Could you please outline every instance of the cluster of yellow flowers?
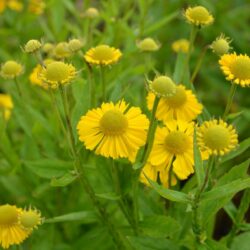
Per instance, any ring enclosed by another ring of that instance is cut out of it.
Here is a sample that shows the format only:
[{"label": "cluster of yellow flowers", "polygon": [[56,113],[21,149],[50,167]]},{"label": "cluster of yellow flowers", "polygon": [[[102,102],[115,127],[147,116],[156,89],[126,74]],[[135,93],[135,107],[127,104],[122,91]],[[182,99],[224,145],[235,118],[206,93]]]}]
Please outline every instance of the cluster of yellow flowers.
[{"label": "cluster of yellow flowers", "polygon": [[0,205],[0,245],[5,249],[6,249],[13,245],[22,243],[25,239],[29,237],[35,228],[42,223],[42,220],[40,212],[38,210],[30,208],[26,209],[19,208],[13,205],[6,204],[4,205]]}]

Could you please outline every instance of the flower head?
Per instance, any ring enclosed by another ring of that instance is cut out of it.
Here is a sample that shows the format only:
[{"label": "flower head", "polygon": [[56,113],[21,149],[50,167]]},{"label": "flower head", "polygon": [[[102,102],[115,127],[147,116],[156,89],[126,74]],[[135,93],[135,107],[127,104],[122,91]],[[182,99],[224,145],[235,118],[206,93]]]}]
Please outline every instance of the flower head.
[{"label": "flower head", "polygon": [[45,53],[50,54],[54,49],[54,45],[51,43],[45,43],[42,48],[42,51]]},{"label": "flower head", "polygon": [[147,38],[146,38],[142,40],[137,43],[137,47],[142,51],[148,52],[155,51],[159,50],[160,46],[160,44],[159,44],[153,39],[149,37]]},{"label": "flower head", "polygon": [[115,159],[124,157],[129,159],[130,161],[134,161],[139,148],[145,144],[147,131],[149,122],[145,115],[142,114],[140,108],[134,107],[128,108],[128,105],[122,100],[115,104],[111,102],[109,103],[103,103],[100,108],[95,109],[88,111],[86,115],[82,116],[77,126],[80,141],[84,142],[86,149],[95,150],[96,154]]},{"label": "flower head", "polygon": [[189,49],[189,41],[186,39],[181,39],[174,41],[172,44],[172,50],[177,53],[181,52],[183,53],[187,53]]},{"label": "flower head", "polygon": [[238,55],[235,53],[231,53],[233,54],[226,54],[220,57],[219,63],[221,67],[221,69],[226,77],[226,79],[242,86],[242,87],[249,86],[250,84],[250,57],[247,55],[241,55],[243,54]]},{"label": "flower head", "polygon": [[69,83],[72,79],[74,79],[77,73],[75,67],[72,65],[57,61],[53,61],[46,66],[46,68],[42,68],[42,70],[39,76],[41,80],[47,84],[48,84],[49,87],[53,88],[57,88],[59,84],[65,84]]},{"label": "flower head", "polygon": [[83,46],[83,42],[81,40],[77,39],[73,39],[69,41],[68,46],[70,51],[72,52],[76,52],[80,50]]},{"label": "flower head", "polygon": [[29,235],[32,231],[24,229],[19,225],[18,220],[18,218],[22,211],[23,210],[11,205],[7,204],[5,205],[1,205],[0,208],[0,245],[5,249],[9,248],[11,245],[18,244],[22,243]]},{"label": "flower head", "polygon": [[10,118],[12,107],[13,109],[13,104],[11,96],[7,94],[0,94],[0,111],[2,114],[5,120],[7,120]]},{"label": "flower head", "polygon": [[230,46],[231,40],[223,34],[222,34],[218,37],[217,37],[215,41],[214,40],[210,46],[210,47],[213,51],[216,54],[222,56],[220,55],[227,54],[231,47]]},{"label": "flower head", "polygon": [[54,56],[59,59],[61,59],[66,58],[71,56],[71,52],[69,48],[68,43],[64,42],[61,42],[57,44],[54,48]]},{"label": "flower head", "polygon": [[97,18],[99,15],[99,11],[95,8],[91,7],[89,8],[85,11],[84,16],[91,19]]},{"label": "flower head", "polygon": [[163,97],[167,98],[173,96],[176,92],[176,86],[172,79],[166,76],[158,76],[152,81],[148,81],[148,86],[150,91],[154,93],[155,95],[159,97]]},{"label": "flower head", "polygon": [[[177,85],[175,94],[167,98],[161,98],[158,105],[156,113],[156,118],[163,121],[171,118],[179,120],[179,119],[183,120],[188,121],[194,120],[202,111],[202,106],[198,101],[196,97],[192,92],[191,90],[186,90],[185,86],[181,85]],[[147,103],[149,110],[152,110],[155,97],[154,93],[149,93],[147,97]]]},{"label": "flower head", "polygon": [[121,51],[120,50],[113,47],[111,47],[107,45],[100,45],[87,51],[84,57],[87,62],[91,64],[102,65],[108,65],[116,63],[120,58],[122,55]]},{"label": "flower head", "polygon": [[35,228],[42,223],[41,213],[35,209],[28,208],[30,209],[26,210],[22,210],[19,216],[19,222],[22,227],[27,230],[31,230]]},{"label": "flower head", "polygon": [[213,17],[205,7],[201,6],[194,6],[196,7],[191,7],[187,8],[187,9],[184,14],[185,17],[188,22],[196,26],[206,26],[211,24],[212,22],[213,24],[214,19]]},{"label": "flower head", "polygon": [[165,168],[169,169],[173,161],[173,171],[176,176],[180,179],[185,179],[194,172],[193,165],[194,165],[193,154],[193,138],[194,124],[179,120],[172,120],[166,122],[164,127],[158,127],[156,131],[155,138],[152,150],[150,155],[149,160],[152,165],[156,166],[161,169]]},{"label": "flower head", "polygon": [[236,132],[233,126],[228,124],[222,120],[218,120],[214,119],[214,120],[204,122],[198,129],[197,132],[197,140],[199,147],[200,145],[201,152],[204,156],[206,159],[210,155],[223,155],[234,149],[237,146],[238,142],[238,137]]},{"label": "flower head", "polygon": [[18,0],[8,0],[7,3],[8,7],[13,10],[19,12],[23,10],[23,3]]},{"label": "flower head", "polygon": [[30,40],[26,43],[24,47],[24,51],[27,53],[33,53],[39,50],[41,47],[42,46],[40,42],[37,40],[31,39],[33,40]]},{"label": "flower head", "polygon": [[29,12],[36,15],[40,15],[43,14],[44,10],[46,6],[45,1],[41,0],[31,0],[29,1],[28,10]]},{"label": "flower head", "polygon": [[6,78],[12,79],[22,74],[23,70],[23,69],[22,65],[14,61],[11,60],[4,63],[1,68],[0,74],[2,77],[8,79]]}]

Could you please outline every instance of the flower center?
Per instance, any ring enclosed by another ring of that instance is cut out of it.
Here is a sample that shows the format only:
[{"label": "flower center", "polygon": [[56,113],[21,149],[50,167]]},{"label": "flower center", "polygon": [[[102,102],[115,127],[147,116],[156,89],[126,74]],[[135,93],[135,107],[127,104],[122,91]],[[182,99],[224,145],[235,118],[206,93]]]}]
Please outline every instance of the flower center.
[{"label": "flower center", "polygon": [[176,92],[176,87],[171,78],[164,76],[158,76],[151,84],[151,88],[154,93],[163,97],[168,97],[173,96]]},{"label": "flower center", "polygon": [[230,134],[228,130],[224,127],[220,125],[215,125],[215,126],[208,128],[204,135],[204,141],[206,146],[213,150],[222,150],[228,146],[230,141]]},{"label": "flower center", "polygon": [[109,110],[111,111],[107,111],[102,117],[100,121],[100,126],[104,134],[109,134],[113,135],[116,134],[120,134],[124,132],[127,128],[128,126],[128,122],[126,117],[120,111],[114,110]]},{"label": "flower center", "polygon": [[170,107],[175,108],[177,108],[181,106],[186,102],[187,98],[185,90],[181,88],[177,87],[176,89],[176,93],[172,96],[167,99],[166,100],[166,101]]},{"label": "flower center", "polygon": [[39,224],[40,220],[40,217],[38,213],[34,211],[25,211],[21,214],[20,219],[20,223],[21,223],[23,227],[28,228],[32,228]]},{"label": "flower center", "polygon": [[190,16],[193,20],[201,22],[206,22],[209,18],[209,12],[206,10],[207,9],[201,6],[199,6],[192,8],[192,11],[190,12]]},{"label": "flower center", "polygon": [[246,57],[237,57],[233,62],[231,66],[231,70],[235,77],[240,79],[241,80],[250,79],[250,59]]},{"label": "flower center", "polygon": [[96,47],[94,52],[93,55],[93,59],[95,60],[104,61],[108,60],[112,60],[113,56],[113,52],[112,48],[107,45],[100,45]]},{"label": "flower center", "polygon": [[17,223],[18,219],[18,214],[17,210],[14,206],[8,205],[4,205],[0,206],[0,226],[3,225],[8,225],[12,224]]},{"label": "flower center", "polygon": [[2,70],[5,73],[3,74],[9,75],[18,74],[21,70],[21,66],[17,63],[14,61],[9,61],[7,62],[3,65]]},{"label": "flower center", "polygon": [[47,80],[52,81],[60,82],[66,80],[69,76],[70,74],[68,66],[65,63],[61,62],[53,62],[47,65],[46,76]]},{"label": "flower center", "polygon": [[189,139],[187,135],[183,132],[179,131],[173,131],[168,134],[165,139],[165,146],[168,151],[173,154],[180,154],[184,153],[187,149],[189,144]]}]

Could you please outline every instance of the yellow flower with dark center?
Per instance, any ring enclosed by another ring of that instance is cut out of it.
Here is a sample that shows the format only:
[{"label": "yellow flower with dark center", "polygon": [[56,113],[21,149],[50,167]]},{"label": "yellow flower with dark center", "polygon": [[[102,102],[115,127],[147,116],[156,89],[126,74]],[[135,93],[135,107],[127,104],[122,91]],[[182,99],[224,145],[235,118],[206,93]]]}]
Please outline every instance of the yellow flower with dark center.
[{"label": "yellow flower with dark center", "polygon": [[179,120],[172,120],[166,122],[164,127],[158,127],[155,134],[155,138],[152,150],[150,155],[149,160],[152,165],[156,166],[160,169],[164,169],[167,168],[167,173],[170,168],[170,165],[173,164],[173,173],[180,179],[185,179],[194,172],[193,165],[194,165],[193,152],[193,140],[194,124]]},{"label": "yellow flower with dark center", "polygon": [[221,69],[226,77],[226,79],[242,86],[243,87],[249,86],[250,84],[250,57],[247,55],[241,55],[243,54],[238,55],[235,53],[231,53],[233,54],[226,54],[221,57],[219,61],[219,62]]},{"label": "yellow flower with dark center", "polygon": [[[190,121],[196,119],[198,115],[202,112],[202,106],[198,101],[196,97],[192,92],[191,90],[186,90],[184,86],[182,85],[177,85],[176,89],[176,93],[172,96],[167,98],[161,98],[158,105],[156,113],[156,118],[160,120],[167,120],[172,118],[177,120],[179,119],[187,121]],[[154,93],[149,93],[147,97],[147,103],[149,110],[152,110],[155,97]]]},{"label": "yellow flower with dark center", "polygon": [[79,136],[79,140],[82,141],[87,149],[94,150],[97,155],[101,155],[105,157],[110,157],[114,159],[123,158],[128,158],[132,163],[135,159],[138,149],[145,144],[148,126],[149,124],[148,120],[145,115],[142,114],[140,108],[134,107],[130,107],[122,100],[115,104],[111,102],[109,103],[103,103],[100,108],[95,109],[88,111],[86,115],[81,117],[80,121],[78,123],[77,128]]},{"label": "yellow flower with dark center", "polygon": [[46,68],[42,68],[42,70],[40,76],[39,76],[41,80],[45,82],[48,86],[52,88],[56,88],[61,84],[63,85],[68,83],[75,78],[75,77],[77,73],[75,68],[73,65],[64,63],[63,62],[53,61],[46,66]]},{"label": "yellow flower with dark center", "polygon": [[211,25],[209,24],[213,23],[214,19],[213,17],[205,7],[201,6],[197,6],[195,7],[191,7],[187,8],[187,9],[184,14],[185,17],[188,22],[197,26],[202,26]]},{"label": "yellow flower with dark center", "polygon": [[0,245],[5,249],[6,249],[15,244],[19,244],[23,242],[29,235],[31,232],[31,230],[27,230],[22,228],[19,224],[18,222],[18,218],[22,211],[22,210],[14,206],[6,204],[7,205],[1,205],[0,208]]},{"label": "yellow flower with dark center", "polygon": [[160,44],[158,44],[154,39],[147,37],[149,38],[146,38],[142,40],[137,43],[137,47],[142,51],[146,51],[150,52],[151,51],[155,51],[159,50],[160,46]]},{"label": "yellow flower with dark center", "polygon": [[19,216],[19,222],[22,227],[27,230],[32,230],[42,223],[41,213],[35,209],[28,208],[30,209],[21,211],[20,215]]},{"label": "yellow flower with dark center", "polygon": [[219,37],[218,36],[214,42],[213,40],[213,43],[209,46],[213,51],[215,54],[220,55],[220,56],[225,54],[229,52],[228,51],[232,48],[230,46],[231,40],[223,34],[222,33]]},{"label": "yellow flower with dark center", "polygon": [[0,111],[2,114],[0,115],[3,115],[4,119],[7,120],[10,118],[12,107],[13,109],[13,104],[11,96],[7,94],[0,94]]},{"label": "yellow flower with dark center", "polygon": [[214,119],[214,120],[204,122],[198,129],[197,132],[197,141],[201,151],[205,158],[208,158],[209,155],[223,155],[229,152],[235,148],[237,146],[238,142],[238,136],[233,126],[228,124],[222,120],[218,120]]},{"label": "yellow flower with dark center", "polygon": [[11,60],[4,63],[1,68],[0,74],[3,78],[8,79],[12,79],[22,74],[23,70],[23,69],[22,65],[14,61]]},{"label": "yellow flower with dark center", "polygon": [[172,44],[172,50],[177,53],[181,52],[183,53],[187,53],[189,49],[189,41],[186,39],[181,39],[174,41]]},{"label": "yellow flower with dark center", "polygon": [[84,57],[87,62],[91,64],[102,65],[108,65],[116,63],[120,58],[122,55],[121,51],[120,50],[113,47],[111,47],[107,45],[99,45],[98,47],[92,48],[85,53]]}]

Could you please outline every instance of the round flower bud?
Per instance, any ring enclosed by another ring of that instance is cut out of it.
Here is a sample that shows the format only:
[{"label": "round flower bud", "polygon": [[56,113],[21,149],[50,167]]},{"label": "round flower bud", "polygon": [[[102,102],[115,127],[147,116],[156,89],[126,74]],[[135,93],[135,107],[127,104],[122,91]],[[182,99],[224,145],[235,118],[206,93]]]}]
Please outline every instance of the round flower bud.
[{"label": "round flower bud", "polygon": [[157,51],[160,47],[160,46],[156,41],[151,38],[146,38],[142,40],[137,43],[137,47],[142,51]]},{"label": "round flower bud", "polygon": [[230,46],[231,41],[230,40],[229,38],[224,36],[224,34],[222,34],[218,37],[217,37],[215,41],[213,41],[211,45],[210,46],[210,47],[214,53],[220,56],[224,54],[227,54],[229,51],[231,47]]},{"label": "round flower bud", "polygon": [[70,50],[69,49],[68,43],[64,42],[61,42],[57,44],[54,50],[55,57],[60,59],[69,57],[71,54]]},{"label": "round flower bud", "polygon": [[73,39],[69,41],[68,46],[70,51],[72,52],[76,52],[82,48],[83,46],[83,44],[81,40],[77,39]]},{"label": "round flower bud", "polygon": [[5,62],[2,66],[0,73],[0,75],[4,78],[12,79],[18,76],[22,73],[23,69],[22,65],[14,61],[10,60],[10,61]]},{"label": "round flower bud", "polygon": [[166,76],[159,76],[154,79],[154,80],[149,82],[149,88],[153,93],[159,97],[169,97],[173,96],[176,92],[176,86],[172,80],[172,79]]},{"label": "round flower bud", "polygon": [[175,41],[174,41],[171,46],[173,51],[177,53],[181,52],[183,53],[187,53],[189,49],[189,41],[186,39],[180,39]]},{"label": "round flower bud", "polygon": [[19,222],[23,228],[24,227],[26,229],[33,229],[37,227],[37,226],[41,224],[41,220],[42,221],[40,212],[36,210],[34,210],[30,208],[29,210],[23,210],[19,216]]},{"label": "round flower bud", "polygon": [[43,52],[48,54],[52,52],[54,48],[54,45],[51,43],[45,43],[42,48],[42,50]]},{"label": "round flower bud", "polygon": [[41,47],[42,46],[40,42],[37,40],[31,39],[33,40],[30,40],[26,43],[24,47],[24,51],[27,53],[33,53],[39,50]]},{"label": "round flower bud", "polygon": [[85,11],[84,16],[91,19],[97,18],[99,15],[99,11],[95,8],[91,7],[89,8]]}]

